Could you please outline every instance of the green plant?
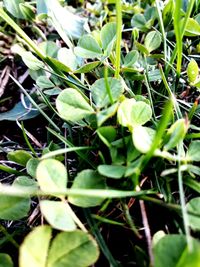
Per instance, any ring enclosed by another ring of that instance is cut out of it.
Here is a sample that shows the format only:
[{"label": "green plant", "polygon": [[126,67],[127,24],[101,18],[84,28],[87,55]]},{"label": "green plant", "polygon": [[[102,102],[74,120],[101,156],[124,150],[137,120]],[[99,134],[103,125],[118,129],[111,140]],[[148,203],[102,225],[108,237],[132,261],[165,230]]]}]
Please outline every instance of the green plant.
[{"label": "green plant", "polygon": [[[34,267],[90,266],[98,260],[101,251],[100,261],[106,259],[106,264],[112,266],[136,265],[141,266],[198,266],[199,258],[199,242],[193,233],[199,231],[199,211],[198,206],[200,189],[198,180],[200,173],[198,165],[200,158],[199,128],[198,123],[199,118],[197,100],[192,98],[190,102],[179,98],[185,86],[199,88],[199,71],[197,62],[193,59],[189,61],[189,40],[199,35],[198,8],[192,0],[183,7],[181,1],[169,1],[163,4],[159,1],[136,1],[131,5],[126,1],[99,1],[84,8],[91,15],[87,21],[64,7],[64,2],[51,0],[31,2],[5,0],[0,8],[0,16],[11,32],[15,31],[17,35],[10,50],[29,70],[28,76],[30,82],[34,81],[34,90],[28,90],[11,74],[10,78],[25,96],[25,100],[16,104],[12,110],[0,115],[0,121],[8,120],[17,121],[17,125],[21,128],[25,143],[23,148],[4,149],[9,165],[0,164],[0,170],[14,175],[12,182],[0,183],[0,219],[18,221],[29,217],[32,210],[31,204],[34,200],[40,208],[39,215],[45,219],[45,226],[41,222],[26,236],[19,249],[19,267],[26,266],[28,261]],[[118,255],[106,240],[111,226],[116,226],[130,234],[126,246],[133,251],[128,257]],[[46,121],[47,140],[43,146],[34,139],[21,121],[36,119],[40,113]],[[170,217],[160,225],[148,215],[148,208],[152,213],[157,205]],[[0,256],[2,266],[13,266],[11,258],[2,252]],[[24,24],[28,25],[33,38],[32,39],[23,31]],[[132,205],[141,211],[141,218],[130,209]],[[146,239],[148,246],[139,244],[143,235]],[[62,16],[70,17],[68,26]],[[165,226],[169,234],[164,234]],[[173,66],[176,56],[178,62]],[[42,40],[37,44],[34,39]],[[46,28],[46,34],[40,32]],[[52,33],[52,26],[57,31]]]}]

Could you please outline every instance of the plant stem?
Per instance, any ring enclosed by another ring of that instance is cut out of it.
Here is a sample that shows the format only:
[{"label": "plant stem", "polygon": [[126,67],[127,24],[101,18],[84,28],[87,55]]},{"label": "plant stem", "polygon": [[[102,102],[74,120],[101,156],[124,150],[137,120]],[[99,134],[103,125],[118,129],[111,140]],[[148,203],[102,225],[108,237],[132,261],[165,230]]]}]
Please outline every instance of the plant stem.
[{"label": "plant stem", "polygon": [[66,205],[66,208],[68,213],[77,225],[81,230],[87,233],[88,232],[84,225],[83,224],[72,209],[70,205],[68,204],[67,200],[63,197],[60,198],[62,202]]},{"label": "plant stem", "polygon": [[[192,248],[192,245],[190,235],[189,225],[189,221],[187,212],[185,199],[183,185],[182,175],[181,166],[181,162],[179,158],[178,163],[178,182],[180,198],[180,202],[182,211],[184,227],[187,241],[188,247],[191,252]],[[181,148],[183,144],[183,142],[180,142],[178,146],[178,153],[180,159],[181,153]]]},{"label": "plant stem", "polygon": [[120,65],[121,51],[121,47],[122,31],[122,15],[121,0],[116,0],[116,5],[117,21],[117,32],[116,49],[116,63],[115,68],[116,66],[115,73],[115,78],[119,79],[120,77]]},{"label": "plant stem", "polygon": [[159,0],[157,0],[155,1],[158,15],[158,20],[160,25],[160,29],[162,34],[163,39],[164,53],[164,59],[166,63],[168,59],[167,58],[167,48],[166,35],[163,22],[162,15],[159,3]]},{"label": "plant stem", "polygon": [[182,39],[181,28],[180,24],[181,18],[180,13],[182,4],[182,0],[177,0],[175,4],[174,19],[174,29],[176,38],[177,48],[177,75],[179,79],[181,71],[182,57]]}]

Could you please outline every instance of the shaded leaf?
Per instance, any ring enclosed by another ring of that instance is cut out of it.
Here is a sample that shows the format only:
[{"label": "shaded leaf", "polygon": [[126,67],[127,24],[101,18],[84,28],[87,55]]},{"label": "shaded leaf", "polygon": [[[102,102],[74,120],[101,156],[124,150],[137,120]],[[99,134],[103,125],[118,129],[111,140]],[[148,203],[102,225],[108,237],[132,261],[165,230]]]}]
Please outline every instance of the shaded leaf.
[{"label": "shaded leaf", "polygon": [[184,235],[165,235],[164,237],[159,240],[156,244],[153,249],[154,255],[154,261],[155,259],[154,266],[157,267],[191,267],[195,267],[199,266],[200,258],[200,243],[196,240],[191,237],[192,248],[191,251],[189,249],[187,245],[186,238]]},{"label": "shaded leaf", "polygon": [[27,216],[30,208],[30,201],[28,198],[14,197],[15,196],[0,195],[0,219],[7,220],[18,220]]},{"label": "shaded leaf", "polygon": [[188,160],[193,161],[200,161],[200,141],[198,140],[196,141],[192,141],[190,145],[189,146],[186,156],[187,156]]},{"label": "shaded leaf", "polygon": [[[91,170],[82,170],[75,178],[73,184],[71,188],[74,189],[104,189],[106,188],[105,179],[95,171]],[[75,196],[77,197],[70,196],[68,199],[70,203],[71,203],[77,206],[84,207],[91,207],[99,205],[102,203],[103,199],[98,197],[94,197],[80,196],[82,197]]]},{"label": "shaded leaf", "polygon": [[4,253],[0,253],[0,267],[14,267],[11,257],[7,254]]},{"label": "shaded leaf", "polygon": [[36,177],[36,170],[40,161],[38,160],[40,159],[32,158],[27,162],[26,167],[27,173],[34,178]]},{"label": "shaded leaf", "polygon": [[[27,120],[35,117],[39,115],[40,114],[38,110],[27,108],[23,105],[21,101],[15,105],[12,109],[6,112],[0,114],[0,121],[6,120],[10,121],[23,120]],[[30,105],[30,102],[26,96],[24,99],[27,107],[31,106]]]},{"label": "shaded leaf", "polygon": [[198,215],[195,216],[190,214],[188,214],[189,219],[189,223],[190,227],[194,230],[198,230],[199,232],[200,228],[200,197],[198,197],[191,199],[187,204],[186,206],[187,210],[187,211],[192,212]]}]

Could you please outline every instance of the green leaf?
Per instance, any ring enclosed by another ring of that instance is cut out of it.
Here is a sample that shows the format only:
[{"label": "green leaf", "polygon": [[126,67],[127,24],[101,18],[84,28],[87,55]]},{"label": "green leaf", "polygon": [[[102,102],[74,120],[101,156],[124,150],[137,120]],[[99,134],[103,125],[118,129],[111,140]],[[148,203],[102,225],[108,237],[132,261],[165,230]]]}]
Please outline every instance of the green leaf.
[{"label": "green leaf", "polygon": [[111,126],[106,126],[98,128],[97,133],[99,137],[106,146],[110,147],[111,144],[110,143],[114,141],[117,135],[117,133],[115,128]]},{"label": "green leaf", "polygon": [[53,159],[46,159],[42,161],[41,161],[38,166],[36,172],[36,177],[38,181],[39,185],[41,189],[42,190],[46,192],[57,191],[61,191],[65,189],[67,184],[67,172],[66,168],[60,161]]},{"label": "green leaf", "polygon": [[79,40],[78,45],[79,46],[75,47],[74,51],[77,56],[84,58],[97,58],[102,56],[102,51],[98,43],[94,38],[93,36],[89,35],[83,35]]},{"label": "green leaf", "polygon": [[145,15],[140,14],[136,14],[136,16],[135,14],[131,20],[131,24],[133,28],[138,28],[140,30],[145,32],[147,29],[146,24],[147,22],[144,16]]},{"label": "green leaf", "polygon": [[19,7],[20,2],[21,3],[24,3],[24,0],[3,0],[3,4],[4,2],[5,7],[8,11],[11,14],[15,17],[21,19],[25,18],[24,17]]},{"label": "green leaf", "polygon": [[169,25],[172,20],[174,13],[174,9],[175,5],[174,0],[169,0],[166,4],[164,8],[162,13],[163,21],[165,26]]},{"label": "green leaf", "polygon": [[123,177],[126,171],[126,167],[125,166],[109,165],[99,165],[98,168],[98,172],[102,175],[106,177],[117,179],[119,179]]},{"label": "green leaf", "polygon": [[[71,189],[106,189],[105,178],[100,175],[95,171],[91,170],[84,170],[78,174],[75,178],[72,186]],[[91,207],[99,205],[102,203],[103,199],[98,197],[89,197],[85,196],[77,197],[70,196],[68,199],[70,203],[71,203],[77,206],[84,207]]]},{"label": "green leaf", "polygon": [[192,230],[196,231],[194,230],[200,231],[200,197],[197,197],[192,199],[187,203],[186,207],[188,212],[192,212],[198,215],[196,216],[189,214],[188,213],[189,220],[189,224],[192,229]]},{"label": "green leaf", "polygon": [[189,62],[189,63],[187,67],[187,71],[188,79],[190,83],[194,83],[196,80],[198,76],[199,72],[199,70],[197,62],[193,59]]},{"label": "green leaf", "polygon": [[192,141],[190,145],[189,146],[186,156],[189,161],[198,161],[196,162],[200,161],[200,141],[198,140],[196,141]]},{"label": "green leaf", "polygon": [[76,225],[70,214],[68,213],[66,204],[62,202],[58,201],[48,200],[42,200],[40,203],[41,212],[47,221],[53,228],[63,231],[72,231],[76,229]]},{"label": "green leaf", "polygon": [[130,122],[133,127],[140,125],[143,125],[151,119],[152,115],[152,111],[150,105],[149,105],[142,101],[136,101],[132,107],[131,114],[130,113],[131,118]]},{"label": "green leaf", "polygon": [[31,177],[25,176],[18,176],[14,181],[12,185],[14,186],[18,186],[29,187],[32,189],[34,188],[37,189],[38,187],[37,182],[33,179],[29,178]]},{"label": "green leaf", "polygon": [[200,258],[200,243],[196,240],[191,237],[192,248],[191,251],[189,249],[187,245],[186,238],[184,235],[165,235],[164,237],[159,240],[153,248],[154,258],[154,266],[157,267],[195,267],[199,266]]},{"label": "green leaf", "polygon": [[24,150],[15,150],[17,151],[9,152],[7,155],[8,160],[12,161],[20,165],[25,167],[28,161],[32,158],[31,154],[30,154]]},{"label": "green leaf", "polygon": [[35,71],[45,67],[43,62],[37,59],[32,53],[28,51],[29,52],[24,52],[22,55],[22,59],[29,69],[33,70]]},{"label": "green leaf", "polygon": [[69,39],[77,39],[81,37],[83,35],[84,31],[84,27],[86,23],[86,19],[83,18],[71,12],[67,8],[62,6],[59,2],[60,1],[50,0],[45,0],[48,12],[48,15],[51,20],[51,22],[61,37],[66,43],[68,46]]},{"label": "green leaf", "polygon": [[[102,108],[107,106],[110,104],[111,104],[109,96],[107,90],[106,86],[106,82],[104,78],[103,78],[96,80],[96,81],[91,87],[91,91],[92,97],[94,101],[98,108]],[[107,80],[108,80],[108,85],[110,88],[111,93],[113,101],[117,101],[123,92],[123,85],[118,79],[109,77]]]},{"label": "green leaf", "polygon": [[149,50],[143,45],[136,41],[135,40],[135,44],[138,50],[142,53],[146,55],[149,55]]},{"label": "green leaf", "polygon": [[131,116],[132,110],[134,106],[135,102],[136,103],[135,99],[131,98],[132,99],[125,99],[119,106],[117,113],[117,115],[119,123],[120,124],[125,127],[127,127],[131,126]]},{"label": "green leaf", "polygon": [[150,52],[148,53],[152,52],[152,51],[157,49],[161,44],[162,40],[160,35],[161,34],[156,31],[152,31],[148,33],[145,38],[144,44],[147,49]]},{"label": "green leaf", "polygon": [[59,48],[55,42],[51,41],[45,41],[40,43],[38,44],[40,45],[38,45],[40,49],[45,55],[46,56],[52,58],[56,58],[58,53]]},{"label": "green leaf", "polygon": [[[24,103],[23,105],[21,101],[15,105],[12,109],[6,112],[1,113],[0,116],[0,121],[6,120],[11,121],[21,120],[25,120],[33,118],[39,115],[40,113],[38,110],[25,108]],[[24,99],[27,107],[31,106],[30,105],[30,102],[26,96]]]},{"label": "green leaf", "polygon": [[55,87],[55,86],[50,80],[47,76],[41,76],[37,78],[36,83],[38,87],[42,89],[51,88]]},{"label": "green leaf", "polygon": [[109,56],[110,52],[111,53],[114,43],[116,39],[116,30],[117,26],[115,22],[111,22],[106,24],[105,24],[101,30],[100,34],[103,50],[106,51],[106,56]]},{"label": "green leaf", "polygon": [[29,267],[46,267],[46,262],[51,236],[52,229],[48,226],[40,226],[36,228],[33,231],[27,235],[20,248],[19,265],[19,267],[27,267],[27,262]]},{"label": "green leaf", "polygon": [[95,61],[93,62],[92,62],[85,64],[78,69],[75,70],[74,73],[87,73],[91,71],[97,67],[100,63],[100,61]]},{"label": "green leaf", "polygon": [[156,132],[153,129],[141,126],[138,126],[134,128],[132,134],[133,143],[137,150],[141,152],[142,153],[146,153],[150,150],[152,143],[154,137]]},{"label": "green leaf", "polygon": [[47,267],[83,267],[90,266],[95,263],[99,256],[99,250],[97,244],[93,238],[89,235],[79,230],[72,232],[59,233],[53,241],[49,252],[48,261]]},{"label": "green leaf", "polygon": [[183,140],[187,131],[187,123],[185,119],[179,119],[171,126],[167,133],[167,136],[169,139],[167,143],[164,147],[165,150],[168,150],[177,146],[179,142]]},{"label": "green leaf", "polygon": [[58,60],[62,63],[68,67],[69,67],[70,70],[75,70],[77,68],[78,64],[78,62],[77,58],[72,50],[73,49],[68,49],[64,47],[65,48],[60,48],[58,52]]},{"label": "green leaf", "polygon": [[47,14],[47,7],[45,1],[46,0],[37,0],[37,14]]},{"label": "green leaf", "polygon": [[28,20],[32,21],[35,17],[34,9],[33,8],[30,4],[26,3],[20,3],[19,6],[19,8],[23,16],[26,20]]},{"label": "green leaf", "polygon": [[4,253],[0,253],[0,267],[14,267],[11,257],[7,254]]},{"label": "green leaf", "polygon": [[[200,25],[197,21],[192,18],[189,18],[187,21],[186,30],[185,28],[184,36],[192,37],[195,36],[199,36],[200,34]],[[183,20],[180,22],[183,23]]]},{"label": "green leaf", "polygon": [[118,103],[115,103],[115,104],[111,106],[108,108],[104,109],[100,111],[97,111],[97,120],[98,126],[101,126],[105,121],[114,116],[117,111]]},{"label": "green leaf", "polygon": [[40,161],[39,160],[35,158],[31,158],[31,160],[30,158],[26,165],[26,169],[28,174],[34,178],[36,177],[36,170]]},{"label": "green leaf", "polygon": [[70,88],[63,90],[59,95],[56,100],[56,106],[60,116],[64,119],[68,121],[68,120],[74,122],[78,121],[91,114],[95,112],[94,111],[93,109],[84,98],[77,90]]},{"label": "green leaf", "polygon": [[26,198],[17,197],[4,195],[0,195],[0,219],[7,220],[18,220],[27,216],[30,208],[30,200]]},{"label": "green leaf", "polygon": [[139,57],[139,54],[137,50],[133,50],[128,53],[127,54],[125,57],[123,67],[124,67],[128,68],[133,66],[137,61]]}]

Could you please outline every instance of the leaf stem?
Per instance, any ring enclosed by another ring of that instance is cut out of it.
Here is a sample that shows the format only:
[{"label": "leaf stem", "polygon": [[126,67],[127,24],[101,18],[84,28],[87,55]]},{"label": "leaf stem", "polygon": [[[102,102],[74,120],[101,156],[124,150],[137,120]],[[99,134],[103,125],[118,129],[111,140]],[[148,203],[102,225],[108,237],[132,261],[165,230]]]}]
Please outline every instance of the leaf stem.
[{"label": "leaf stem", "polygon": [[117,32],[116,49],[116,61],[115,68],[116,66],[115,73],[115,78],[119,79],[120,77],[120,65],[121,51],[121,47],[122,31],[122,13],[121,0],[116,0],[116,6],[117,22]]}]

